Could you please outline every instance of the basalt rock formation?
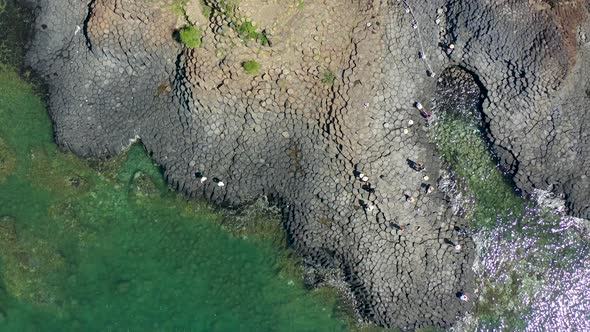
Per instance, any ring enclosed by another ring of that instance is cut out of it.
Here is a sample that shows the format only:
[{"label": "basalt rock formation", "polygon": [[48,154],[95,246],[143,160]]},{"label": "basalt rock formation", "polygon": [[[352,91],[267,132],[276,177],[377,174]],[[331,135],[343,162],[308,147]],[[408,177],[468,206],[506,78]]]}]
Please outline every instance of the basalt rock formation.
[{"label": "basalt rock formation", "polygon": [[[441,163],[427,136],[428,126],[414,105],[420,101],[435,118],[438,109],[432,103],[441,72],[457,87],[457,104],[471,103],[483,93],[482,115],[501,164],[525,193],[552,185],[553,190],[565,193],[572,214],[589,218],[590,134],[587,130],[590,116],[583,108],[589,104],[587,21],[588,2],[580,1],[433,0],[429,1],[327,0],[320,3],[242,0],[238,9],[222,5],[226,2],[205,0],[213,10],[207,19],[195,4],[186,6],[186,19],[174,12],[166,1],[122,0],[36,0],[35,34],[27,56],[28,64],[48,82],[49,104],[57,144],[82,156],[106,157],[119,153],[139,138],[155,161],[164,167],[167,180],[182,192],[221,204],[236,205],[264,195],[281,202],[293,247],[317,265],[340,269],[354,295],[360,315],[377,324],[408,329],[435,325],[448,327],[473,304],[456,299],[456,292],[472,292],[473,242],[455,232],[454,226],[466,227],[466,221],[453,213],[443,192],[425,193],[424,186],[436,186]],[[202,47],[191,50],[175,40],[176,30],[191,20],[203,29]],[[245,37],[238,27],[246,16],[264,28],[270,45]],[[246,73],[242,63],[253,60],[262,65],[259,74]],[[419,173],[409,167],[408,161],[422,162],[427,168]],[[450,243],[462,245],[457,251]]]}]

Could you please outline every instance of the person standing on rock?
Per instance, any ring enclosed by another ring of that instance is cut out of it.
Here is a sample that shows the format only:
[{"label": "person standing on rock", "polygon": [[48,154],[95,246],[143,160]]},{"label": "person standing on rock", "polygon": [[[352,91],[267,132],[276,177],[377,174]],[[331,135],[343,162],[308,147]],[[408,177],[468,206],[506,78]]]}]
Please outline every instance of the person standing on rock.
[{"label": "person standing on rock", "polygon": [[356,178],[361,181],[364,182],[368,182],[369,180],[368,176],[367,176],[363,173],[358,173],[354,172],[356,173]]},{"label": "person standing on rock", "polygon": [[423,163],[421,162],[416,162],[415,165],[415,170],[419,172],[421,172],[425,170],[425,167]]},{"label": "person standing on rock", "polygon": [[419,172],[425,171],[425,167],[423,163],[421,162],[416,162],[409,159],[406,160],[406,161],[411,168],[416,171]]},{"label": "person standing on rock", "polygon": [[226,186],[225,185],[225,183],[218,178],[216,176],[214,179],[213,177],[213,182],[214,182],[220,187]]},{"label": "person standing on rock", "polygon": [[462,248],[463,247],[459,244],[456,244],[450,240],[449,239],[445,239],[444,242],[452,246],[456,251],[460,251]]},{"label": "person standing on rock", "polygon": [[201,183],[204,183],[207,179],[208,178],[204,176],[202,172],[198,171],[196,172],[195,173],[195,178],[199,179]]},{"label": "person standing on rock", "polygon": [[460,298],[460,300],[465,302],[469,301],[469,299],[468,295],[462,292],[458,292],[456,295],[459,300]]}]

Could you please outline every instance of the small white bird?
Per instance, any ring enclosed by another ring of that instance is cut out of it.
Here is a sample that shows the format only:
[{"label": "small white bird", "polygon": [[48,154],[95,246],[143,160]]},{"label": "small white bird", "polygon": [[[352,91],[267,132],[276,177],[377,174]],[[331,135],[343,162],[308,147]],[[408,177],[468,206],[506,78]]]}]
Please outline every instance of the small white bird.
[{"label": "small white bird", "polygon": [[467,295],[466,294],[462,294],[459,298],[461,300],[467,302],[469,299]]},{"label": "small white bird", "polygon": [[207,177],[203,176],[202,178],[201,176],[200,182],[203,183],[207,180]]},{"label": "small white bird", "polygon": [[375,206],[371,204],[367,204],[366,206],[366,210],[369,212],[373,211],[375,207]]},{"label": "small white bird", "polygon": [[454,248],[456,251],[460,251],[462,247],[461,246],[460,244],[456,244],[454,247]]},{"label": "small white bird", "polygon": [[220,181],[216,184],[220,187],[221,187],[225,186],[224,182]]}]

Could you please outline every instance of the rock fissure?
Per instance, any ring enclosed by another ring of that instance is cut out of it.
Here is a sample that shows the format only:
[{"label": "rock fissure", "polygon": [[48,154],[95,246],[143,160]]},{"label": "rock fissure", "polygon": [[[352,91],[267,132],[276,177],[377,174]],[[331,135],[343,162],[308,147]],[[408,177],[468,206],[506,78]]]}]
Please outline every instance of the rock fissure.
[{"label": "rock fissure", "polygon": [[[90,1],[87,6],[87,14],[85,19],[83,23],[83,33],[85,38],[85,42],[88,49],[92,52],[93,50],[92,42],[89,35],[88,30],[88,26],[91,19],[93,15],[95,5],[97,0],[90,0]],[[115,5],[116,7],[116,2]]]}]

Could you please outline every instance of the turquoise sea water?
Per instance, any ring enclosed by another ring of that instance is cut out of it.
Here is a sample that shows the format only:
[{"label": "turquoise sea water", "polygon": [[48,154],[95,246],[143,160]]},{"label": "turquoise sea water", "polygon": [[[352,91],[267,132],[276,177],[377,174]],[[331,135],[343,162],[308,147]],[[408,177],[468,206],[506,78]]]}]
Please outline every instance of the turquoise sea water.
[{"label": "turquoise sea water", "polygon": [[294,259],[290,259],[277,218],[253,221],[257,230],[234,232],[222,229],[222,217],[202,203],[187,201],[168,190],[157,167],[148,159],[140,145],[133,147],[125,156],[106,162],[87,163],[70,154],[59,151],[53,143],[50,123],[43,105],[31,87],[8,68],[0,73],[0,308],[0,329],[7,331],[279,331],[339,331],[347,329],[347,319],[342,306],[327,290],[305,291]]}]

